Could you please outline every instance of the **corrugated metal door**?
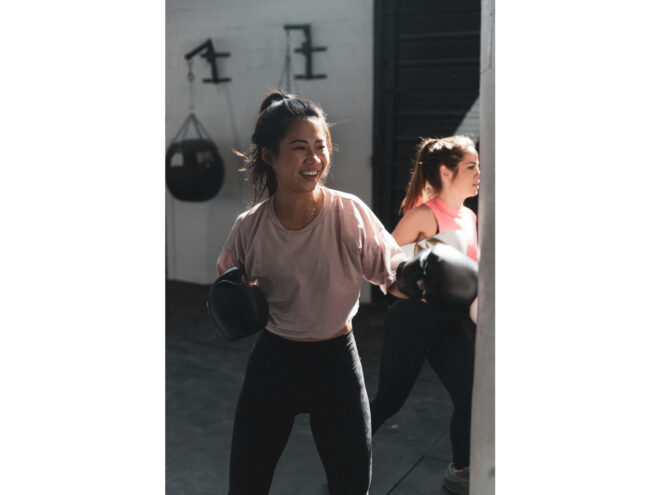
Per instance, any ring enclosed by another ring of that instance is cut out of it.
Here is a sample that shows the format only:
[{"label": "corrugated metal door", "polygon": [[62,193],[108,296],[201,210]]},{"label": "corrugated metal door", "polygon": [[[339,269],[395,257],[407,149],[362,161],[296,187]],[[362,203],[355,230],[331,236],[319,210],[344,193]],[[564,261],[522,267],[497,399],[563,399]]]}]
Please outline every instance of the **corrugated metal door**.
[{"label": "corrugated metal door", "polygon": [[[476,0],[375,0],[375,66],[373,167],[374,211],[391,232],[399,218],[398,209],[405,193],[415,149],[420,137],[453,135],[459,127],[478,141],[478,117],[473,130],[469,124],[475,122],[474,114],[479,91],[480,25],[481,4]],[[477,201],[471,201],[468,206],[474,207]]]}]

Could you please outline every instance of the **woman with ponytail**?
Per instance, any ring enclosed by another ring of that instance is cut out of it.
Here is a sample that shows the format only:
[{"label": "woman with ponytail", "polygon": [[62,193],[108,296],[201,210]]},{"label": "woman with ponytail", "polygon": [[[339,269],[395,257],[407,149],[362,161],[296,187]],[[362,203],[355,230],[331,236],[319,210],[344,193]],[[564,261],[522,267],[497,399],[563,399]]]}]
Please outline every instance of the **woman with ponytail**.
[{"label": "woman with ponytail", "polygon": [[286,444],[297,414],[309,414],[311,430],[327,475],[329,494],[334,495],[363,495],[368,493],[371,474],[371,422],[362,369],[350,323],[358,309],[360,288],[363,278],[400,297],[395,280],[397,266],[406,259],[400,247],[369,208],[354,195],[326,188],[324,184],[330,165],[332,142],[326,116],[319,106],[304,98],[275,91],[267,95],[261,104],[250,149],[243,155],[257,204],[238,216],[217,262],[218,275],[235,266],[244,274],[244,283],[257,284],[268,304],[267,324],[252,348],[235,415],[230,464],[230,495],[260,495],[268,493],[277,462]]},{"label": "woman with ponytail", "polygon": [[[449,392],[454,406],[450,427],[453,458],[445,473],[444,484],[447,489],[458,494],[468,495],[471,404],[474,358],[474,338],[475,326],[468,314],[447,314],[431,308],[422,299],[399,299],[387,310],[378,389],[371,406],[372,432],[376,432],[383,423],[401,408],[408,396],[426,359]],[[463,204],[466,199],[477,195],[479,186],[479,163],[474,141],[464,136],[453,136],[441,139],[423,139],[419,145],[406,195],[401,205],[402,217],[392,234],[408,255],[413,255],[416,246],[437,242],[445,242],[452,245],[474,260],[478,261],[476,215]]]}]

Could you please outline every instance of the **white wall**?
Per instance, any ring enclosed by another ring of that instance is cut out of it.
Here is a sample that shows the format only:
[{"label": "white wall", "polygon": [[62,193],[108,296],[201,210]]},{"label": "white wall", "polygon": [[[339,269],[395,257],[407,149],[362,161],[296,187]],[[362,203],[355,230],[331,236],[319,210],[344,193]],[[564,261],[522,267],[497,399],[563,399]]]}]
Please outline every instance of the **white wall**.
[{"label": "white wall", "polygon": [[478,96],[472,105],[457,128],[453,133],[457,135],[466,135],[476,142],[480,141],[480,122],[481,124],[480,115],[480,99]]},{"label": "white wall", "polygon": [[[232,148],[247,149],[260,101],[266,92],[277,87],[284,67],[286,39],[284,24],[311,23],[313,46],[327,46],[327,51],[313,54],[314,73],[327,74],[327,79],[294,82],[294,91],[321,104],[332,122],[338,123],[333,129],[333,141],[339,147],[328,182],[329,187],[353,193],[371,205],[371,174],[373,71],[373,0],[218,0],[166,0],[166,128],[168,144],[189,113],[188,67],[184,55],[210,38],[217,52],[232,52],[229,58],[218,59],[220,77],[232,77],[231,82],[218,84],[201,83],[202,79],[211,76],[210,65],[202,58],[194,57],[193,70],[195,75],[194,94],[195,113],[218,146],[225,165],[225,182],[219,194],[210,201],[200,203],[182,202],[166,193],[168,279],[210,284],[215,278],[215,262],[237,214],[244,210],[252,195],[237,170],[242,164],[231,152]],[[292,52],[293,74],[304,73],[304,57]],[[303,39],[302,31],[291,31],[291,47],[299,47]],[[363,289],[363,298],[369,293]]]}]

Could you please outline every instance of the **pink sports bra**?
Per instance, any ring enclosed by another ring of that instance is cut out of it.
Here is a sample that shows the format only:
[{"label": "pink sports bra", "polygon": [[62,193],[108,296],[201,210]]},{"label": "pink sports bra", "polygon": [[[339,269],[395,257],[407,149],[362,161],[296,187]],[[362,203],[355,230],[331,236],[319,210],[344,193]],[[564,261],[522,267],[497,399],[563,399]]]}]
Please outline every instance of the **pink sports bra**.
[{"label": "pink sports bra", "polygon": [[436,219],[438,229],[438,233],[453,232],[457,235],[463,238],[466,249],[466,255],[478,262],[479,254],[479,250],[477,238],[477,217],[473,211],[463,205],[458,210],[452,207],[437,197],[424,203],[433,213]]}]

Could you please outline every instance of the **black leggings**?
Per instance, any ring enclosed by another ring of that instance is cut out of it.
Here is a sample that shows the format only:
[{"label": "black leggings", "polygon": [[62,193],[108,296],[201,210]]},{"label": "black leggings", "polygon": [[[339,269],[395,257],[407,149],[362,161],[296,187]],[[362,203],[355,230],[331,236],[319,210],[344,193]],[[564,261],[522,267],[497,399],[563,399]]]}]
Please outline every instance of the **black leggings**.
[{"label": "black leggings", "polygon": [[325,469],[330,494],[363,495],[368,492],[371,476],[371,438],[370,413],[361,364],[352,332],[330,340],[315,342],[300,342],[288,340],[264,330],[258,338],[251,353],[235,416],[230,465],[230,495],[248,495],[267,494],[271,485],[274,470],[286,444],[297,414],[309,413],[312,433]]},{"label": "black leggings", "polygon": [[429,308],[428,304],[415,300],[398,300],[388,308],[385,324],[384,342],[380,366],[380,373],[377,393],[371,405],[372,429],[373,433],[390,417],[400,409],[409,395],[426,358],[447,390],[455,407],[451,418],[450,429],[454,465],[459,469],[469,465],[471,408],[474,359],[474,323],[466,317],[450,317]]}]

